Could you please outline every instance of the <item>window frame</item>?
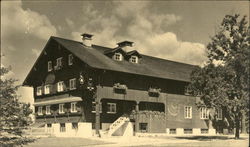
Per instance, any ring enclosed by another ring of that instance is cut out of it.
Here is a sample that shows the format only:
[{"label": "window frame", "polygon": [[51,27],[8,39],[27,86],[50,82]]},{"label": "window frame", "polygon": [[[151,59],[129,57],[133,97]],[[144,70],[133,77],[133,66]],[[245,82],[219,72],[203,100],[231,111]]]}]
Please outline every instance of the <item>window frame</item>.
[{"label": "window frame", "polygon": [[205,107],[201,107],[200,110],[200,119],[206,120],[209,119],[209,109]]},{"label": "window frame", "polygon": [[42,94],[42,86],[38,86],[36,89],[36,94],[37,96],[41,96]]},{"label": "window frame", "polygon": [[[69,82],[69,89],[71,90],[75,90],[76,88],[76,78],[72,78],[74,79],[70,79]],[[74,82],[73,86],[75,87],[72,87],[72,83],[70,82],[74,81],[73,84]]]},{"label": "window frame", "polygon": [[[118,113],[117,112],[117,110],[116,103],[107,103],[107,113],[112,114]],[[113,106],[114,110],[113,112],[112,108]]]},{"label": "window frame", "polygon": [[[64,83],[64,81],[61,81],[57,82],[57,92],[63,92],[64,91],[63,87]],[[59,88],[60,86],[60,82],[61,84],[61,88]]]},{"label": "window frame", "polygon": [[[76,107],[77,102],[73,102],[72,101],[71,106],[70,112],[72,113],[76,113],[77,111],[77,105]],[[73,107],[72,108],[72,106],[73,106]]]},{"label": "window frame", "polygon": [[184,118],[187,119],[192,119],[192,106],[184,106]]},{"label": "window frame", "polygon": [[[56,59],[56,67],[58,67],[62,66],[62,58],[64,57],[60,57]],[[59,61],[60,61],[61,62],[59,62]],[[60,66],[59,64],[60,63]]]},{"label": "window frame", "polygon": [[48,61],[48,72],[52,71],[53,69],[52,61]]},{"label": "window frame", "polygon": [[52,106],[48,105],[46,107],[46,115],[50,115],[51,114],[51,110],[50,107]]},{"label": "window frame", "polygon": [[[139,123],[139,131],[142,132],[148,132],[148,123]],[[141,129],[144,128],[146,129]]]},{"label": "window frame", "polygon": [[[118,61],[122,61],[123,57],[121,53],[115,53],[114,56],[114,60]],[[119,59],[117,58],[118,56],[116,55],[119,55]]]},{"label": "window frame", "polygon": [[64,114],[65,113],[64,110],[64,104],[59,104],[59,114]]},{"label": "window frame", "polygon": [[[130,62],[133,63],[138,63],[138,57],[134,55],[130,57]],[[133,57],[135,60],[136,61],[133,61]]]},{"label": "window frame", "polygon": [[78,123],[77,122],[73,122],[71,123],[72,127],[72,130],[78,130]]},{"label": "window frame", "polygon": [[[92,101],[92,107],[91,111],[92,113],[96,113],[96,108],[95,110],[96,106],[95,108],[96,104],[95,106],[96,102],[94,101]],[[100,104],[99,113],[102,113],[102,103],[100,101],[100,103],[99,106]],[[94,107],[94,111],[93,109]]]},{"label": "window frame", "polygon": [[[44,94],[50,94],[50,87],[51,85],[48,84],[44,86]],[[47,90],[49,90],[47,91]],[[48,89],[47,88],[48,88]]]},{"label": "window frame", "polygon": [[60,128],[59,126],[60,132],[61,133],[67,132],[66,131],[66,124],[64,123],[60,123]]},{"label": "window frame", "polygon": [[36,113],[40,116],[43,115],[43,107],[41,106],[38,107],[38,112]]},{"label": "window frame", "polygon": [[74,55],[70,54],[68,56],[68,65],[73,65],[73,56]]}]

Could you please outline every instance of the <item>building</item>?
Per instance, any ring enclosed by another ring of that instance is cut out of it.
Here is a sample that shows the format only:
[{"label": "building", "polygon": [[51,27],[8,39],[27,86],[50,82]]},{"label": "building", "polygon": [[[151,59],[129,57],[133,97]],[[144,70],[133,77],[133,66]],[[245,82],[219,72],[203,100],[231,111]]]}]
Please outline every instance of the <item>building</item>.
[{"label": "building", "polygon": [[[22,85],[27,86],[34,87],[34,91],[36,123],[44,124],[47,131],[59,136],[78,136],[80,137],[91,136],[95,134],[108,135],[134,135],[152,133],[175,134],[215,134],[215,130],[209,118],[209,110],[205,108],[198,109],[195,104],[198,100],[198,98],[186,94],[186,87],[190,81],[190,73],[197,66],[162,59],[144,55],[133,49],[133,42],[127,41],[120,42],[116,48],[109,48],[91,44],[92,35],[88,34],[82,34],[83,42],[79,42],[56,37],[51,37],[44,48]],[[220,114],[218,119],[222,119],[222,111]]]}]

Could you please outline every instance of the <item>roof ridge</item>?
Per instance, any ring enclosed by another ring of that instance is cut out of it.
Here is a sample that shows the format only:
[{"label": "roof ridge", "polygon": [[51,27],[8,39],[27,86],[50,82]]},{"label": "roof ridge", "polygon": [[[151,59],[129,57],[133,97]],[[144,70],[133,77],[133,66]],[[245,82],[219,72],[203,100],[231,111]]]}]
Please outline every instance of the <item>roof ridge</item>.
[{"label": "roof ridge", "polygon": [[[154,58],[160,60],[171,62],[175,63],[180,64],[191,66],[197,66],[199,65],[190,64],[177,61],[175,61],[171,60],[158,57],[148,55],[144,54],[142,54],[140,53],[140,55],[145,56],[150,58]],[[82,42],[74,40],[63,38],[55,36],[51,36],[51,38],[56,38],[65,40],[75,42],[83,44],[82,43]],[[116,49],[117,47],[116,48],[112,48],[104,46],[93,44],[91,45],[94,46],[95,46],[107,48],[106,52],[108,49]],[[133,50],[133,51],[137,51],[139,53],[138,51],[137,50]]]}]

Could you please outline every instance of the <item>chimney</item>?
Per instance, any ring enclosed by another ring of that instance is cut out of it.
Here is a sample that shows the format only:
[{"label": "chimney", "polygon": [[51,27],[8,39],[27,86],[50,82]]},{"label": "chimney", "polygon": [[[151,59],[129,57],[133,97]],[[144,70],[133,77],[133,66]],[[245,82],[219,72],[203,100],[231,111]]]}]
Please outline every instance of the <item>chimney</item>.
[{"label": "chimney", "polygon": [[131,51],[131,47],[133,46],[133,42],[129,41],[123,41],[118,43],[117,42],[118,47],[122,48],[123,50],[127,52]]},{"label": "chimney", "polygon": [[82,39],[83,45],[90,47],[91,47],[92,43],[92,36],[94,35],[90,34],[84,33],[80,36],[82,36]]}]

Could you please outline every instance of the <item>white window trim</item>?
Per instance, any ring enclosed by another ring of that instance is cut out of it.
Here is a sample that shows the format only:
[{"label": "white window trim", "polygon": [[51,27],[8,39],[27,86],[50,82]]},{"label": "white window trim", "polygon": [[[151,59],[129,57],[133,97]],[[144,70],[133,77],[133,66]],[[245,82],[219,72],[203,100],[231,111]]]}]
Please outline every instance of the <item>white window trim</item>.
[{"label": "white window trim", "polygon": [[77,105],[76,107],[77,102],[72,102],[71,105],[71,111],[72,113],[76,113],[77,111]]},{"label": "white window trim", "polygon": [[48,72],[52,71],[53,67],[52,65],[52,61],[48,61]]},{"label": "white window trim", "polygon": [[108,110],[107,113],[112,114],[118,113],[117,112],[117,110],[116,103],[107,103],[108,108],[109,110],[109,106],[112,106],[110,107],[114,106],[115,112],[110,111]]},{"label": "white window trim", "polygon": [[36,89],[36,94],[37,96],[41,96],[42,94],[42,86],[38,86]]},{"label": "white window trim", "polygon": [[[100,108],[99,113],[102,113],[102,103],[100,102],[99,106],[100,104],[100,107],[99,110]],[[94,104],[97,102],[92,102],[92,106],[91,109],[93,107],[93,103]],[[96,111],[91,110],[92,113],[96,113]]]},{"label": "white window trim", "polygon": [[[62,58],[64,57],[60,57],[56,59],[56,65],[57,67],[62,66]],[[61,64],[59,66],[58,62],[59,63]],[[61,62],[59,62],[59,61],[60,61]]]},{"label": "white window trim", "polygon": [[[200,108],[200,119],[205,119],[203,120],[209,119],[209,109],[205,107],[201,107],[203,108]],[[205,113],[205,118],[203,115]],[[204,111],[205,111],[206,112],[204,112]]]},{"label": "white window trim", "polygon": [[38,115],[43,115],[43,113],[42,106],[39,106],[38,109]]},{"label": "white window trim", "polygon": [[[59,104],[59,114],[64,114],[65,113],[64,110],[64,104]],[[63,109],[60,109],[61,108]]]},{"label": "white window trim", "polygon": [[[136,56],[131,56],[130,58],[130,62],[133,63],[138,63],[138,57]],[[135,58],[135,62],[133,62],[133,58]]]},{"label": "white window trim", "polygon": [[[57,81],[57,92],[63,92],[64,91],[63,86],[64,82],[63,81],[59,81],[58,83]],[[61,84],[60,85],[60,83],[61,83]],[[60,86],[61,86],[61,87],[60,88]]]},{"label": "white window trim", "polygon": [[[44,86],[44,94],[50,94],[50,85],[46,85]],[[47,87],[49,88],[47,89]],[[48,90],[48,91],[47,91]]]},{"label": "white window trim", "polygon": [[[50,105],[48,106],[46,106],[46,115],[50,115],[51,114]],[[48,111],[49,111],[49,112],[48,113]]]},{"label": "white window trim", "polygon": [[[69,86],[70,90],[72,90],[76,89],[76,78],[72,79],[70,79],[69,82]],[[74,87],[72,87],[71,82],[72,81],[74,81]]]},{"label": "white window trim", "polygon": [[[184,109],[184,118],[187,119],[192,119],[192,106],[185,106]],[[190,110],[190,117],[188,114],[189,110]],[[190,109],[187,109],[187,114],[186,112],[186,108],[190,108]]]},{"label": "white window trim", "polygon": [[[118,61],[122,61],[123,57],[121,53],[115,53],[114,56],[114,60]],[[118,59],[117,60],[116,55],[119,55],[120,58]]]},{"label": "white window trim", "polygon": [[74,55],[70,54],[68,56],[68,65],[73,65],[73,56]]}]

